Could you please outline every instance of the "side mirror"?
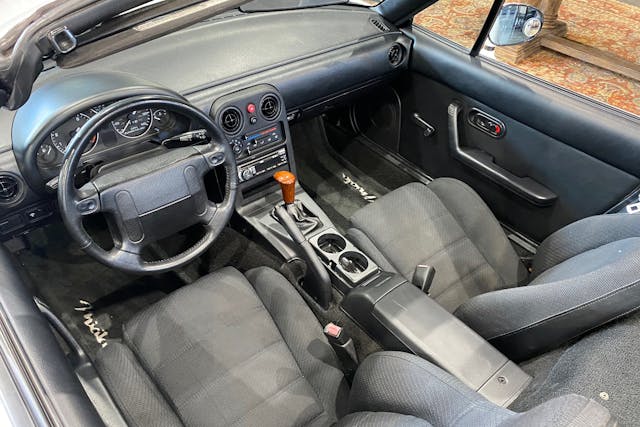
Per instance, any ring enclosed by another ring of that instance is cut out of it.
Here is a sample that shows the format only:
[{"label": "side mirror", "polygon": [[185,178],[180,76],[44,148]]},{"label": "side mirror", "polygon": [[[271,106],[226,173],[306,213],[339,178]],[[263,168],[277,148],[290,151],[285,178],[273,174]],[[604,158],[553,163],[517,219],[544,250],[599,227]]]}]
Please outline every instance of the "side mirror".
[{"label": "side mirror", "polygon": [[535,7],[524,4],[506,4],[501,9],[490,31],[489,36],[490,42],[497,46],[506,46],[515,45],[530,41],[538,35],[542,28],[544,20],[543,13]]}]

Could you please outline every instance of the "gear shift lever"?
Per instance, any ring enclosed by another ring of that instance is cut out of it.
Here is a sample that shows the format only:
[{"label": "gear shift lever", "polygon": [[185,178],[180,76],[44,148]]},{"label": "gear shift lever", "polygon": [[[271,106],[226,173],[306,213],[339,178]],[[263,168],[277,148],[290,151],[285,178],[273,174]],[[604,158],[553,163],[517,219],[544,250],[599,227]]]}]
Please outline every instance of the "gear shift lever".
[{"label": "gear shift lever", "polygon": [[295,199],[295,192],[296,176],[292,173],[288,171],[278,171],[273,176],[276,181],[280,184],[285,208],[303,234],[307,234],[319,228],[322,224],[319,218],[316,217],[304,207],[300,201]]},{"label": "gear shift lever", "polygon": [[274,174],[274,178],[280,185],[282,192],[283,198],[285,205],[289,205],[294,203],[295,199],[295,188],[296,178],[294,174],[288,171],[279,171]]},{"label": "gear shift lever", "polygon": [[321,225],[320,220],[306,213],[300,201],[295,200],[295,186],[296,178],[293,173],[286,171],[279,171],[274,174],[274,178],[281,186],[284,204],[277,204],[272,213],[298,247],[298,251],[305,261],[307,266],[307,275],[303,283],[303,287],[324,309],[328,308],[332,299],[331,286],[331,280],[327,270],[304,234],[309,232]]}]

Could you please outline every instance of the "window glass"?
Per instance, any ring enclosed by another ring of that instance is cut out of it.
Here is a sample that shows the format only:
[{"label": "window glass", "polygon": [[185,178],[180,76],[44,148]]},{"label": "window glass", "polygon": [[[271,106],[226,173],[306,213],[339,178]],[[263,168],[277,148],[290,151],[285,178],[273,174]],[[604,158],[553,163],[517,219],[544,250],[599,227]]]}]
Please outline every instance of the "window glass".
[{"label": "window glass", "polygon": [[468,49],[471,49],[479,35],[493,2],[492,0],[440,0],[435,3],[414,17],[414,25],[418,25],[454,42]]},{"label": "window glass", "polygon": [[489,56],[538,78],[640,116],[640,0],[541,0],[525,2],[540,9],[544,14],[545,20],[542,31],[538,37],[530,42],[515,46],[493,48],[490,42],[486,43],[481,55]]}]

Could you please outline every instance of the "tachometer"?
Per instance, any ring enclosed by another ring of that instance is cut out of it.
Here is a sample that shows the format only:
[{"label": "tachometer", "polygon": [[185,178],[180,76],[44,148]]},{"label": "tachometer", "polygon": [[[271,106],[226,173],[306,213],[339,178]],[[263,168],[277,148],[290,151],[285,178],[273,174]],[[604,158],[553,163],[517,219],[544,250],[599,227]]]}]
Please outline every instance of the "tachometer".
[{"label": "tachometer", "polygon": [[[61,153],[65,153],[68,144],[74,136],[79,130],[90,118],[86,113],[79,113],[72,119],[68,121],[50,133],[51,144]],[[89,146],[85,149],[85,153],[91,151],[98,141],[98,134],[95,134],[91,140]]]},{"label": "tachometer", "polygon": [[152,120],[152,113],[150,109],[146,109],[144,110],[133,110],[126,115],[118,118],[112,121],[112,125],[116,132],[121,135],[128,138],[135,138],[143,135],[150,129]]}]

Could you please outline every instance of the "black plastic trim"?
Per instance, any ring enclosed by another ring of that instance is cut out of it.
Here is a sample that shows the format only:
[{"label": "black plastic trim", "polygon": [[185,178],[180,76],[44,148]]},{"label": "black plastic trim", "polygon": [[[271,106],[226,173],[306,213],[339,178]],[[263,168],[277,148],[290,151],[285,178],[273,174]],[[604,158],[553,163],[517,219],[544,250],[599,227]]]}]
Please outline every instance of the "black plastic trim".
[{"label": "black plastic trim", "polygon": [[449,140],[451,152],[453,157],[505,188],[522,197],[534,204],[540,206],[549,206],[557,199],[557,195],[547,188],[529,177],[519,177],[499,166],[494,162],[492,157],[487,153],[477,149],[467,148],[463,148],[460,142],[458,126],[458,117],[462,111],[462,105],[455,102],[449,105],[448,113],[449,117]]}]

